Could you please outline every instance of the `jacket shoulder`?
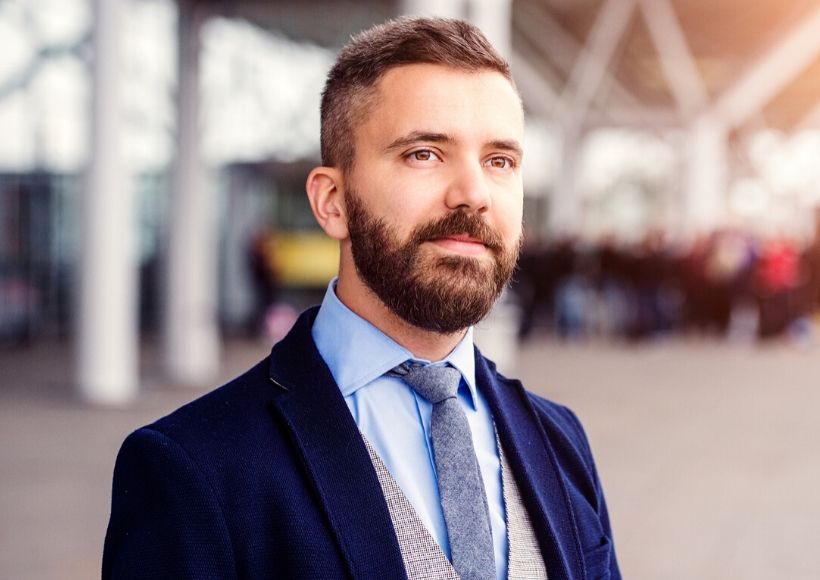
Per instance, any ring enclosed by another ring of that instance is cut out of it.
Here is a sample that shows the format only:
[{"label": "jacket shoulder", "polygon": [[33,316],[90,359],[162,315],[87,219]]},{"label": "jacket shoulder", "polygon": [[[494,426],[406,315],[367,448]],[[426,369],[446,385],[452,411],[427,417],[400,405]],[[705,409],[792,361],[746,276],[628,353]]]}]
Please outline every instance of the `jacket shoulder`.
[{"label": "jacket shoulder", "polygon": [[570,437],[576,438],[585,443],[586,439],[583,428],[576,414],[568,407],[537,395],[527,391],[527,396],[534,409],[542,422],[549,422],[562,429]]},{"label": "jacket shoulder", "polygon": [[288,447],[281,426],[277,425],[270,408],[275,388],[269,381],[268,360],[265,359],[237,378],[181,407],[136,432],[158,434],[166,444],[175,446],[188,457],[216,490],[230,488],[232,473],[251,479],[263,477],[256,467],[259,461],[272,461],[285,455]]},{"label": "jacket shoulder", "polygon": [[186,404],[167,415],[150,424],[146,427],[178,441],[193,437],[201,437],[213,431],[223,432],[235,429],[246,429],[260,413],[264,413],[265,405],[271,394],[272,386],[268,379],[269,356],[249,370],[227,383]]},{"label": "jacket shoulder", "polygon": [[573,411],[567,407],[535,394],[524,387],[520,380],[506,377],[498,371],[495,364],[489,359],[483,357],[496,383],[510,388],[519,389],[523,394],[527,402],[535,413],[539,421],[547,432],[558,430],[563,436],[568,438],[577,445],[588,447],[588,443],[581,423]]},{"label": "jacket shoulder", "polygon": [[543,427],[552,438],[556,438],[571,446],[573,450],[581,456],[589,471],[595,472],[594,462],[589,442],[582,424],[578,417],[569,407],[559,404],[527,391],[527,396],[535,411]]}]

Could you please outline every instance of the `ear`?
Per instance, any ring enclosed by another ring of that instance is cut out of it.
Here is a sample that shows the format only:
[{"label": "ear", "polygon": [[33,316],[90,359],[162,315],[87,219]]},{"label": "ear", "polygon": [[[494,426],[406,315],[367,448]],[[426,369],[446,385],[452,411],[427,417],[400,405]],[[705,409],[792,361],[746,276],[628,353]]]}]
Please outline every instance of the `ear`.
[{"label": "ear", "polygon": [[343,201],[343,177],[341,171],[334,167],[315,167],[308,176],[306,183],[306,190],[313,213],[318,223],[329,236],[340,241],[348,237],[347,221]]}]

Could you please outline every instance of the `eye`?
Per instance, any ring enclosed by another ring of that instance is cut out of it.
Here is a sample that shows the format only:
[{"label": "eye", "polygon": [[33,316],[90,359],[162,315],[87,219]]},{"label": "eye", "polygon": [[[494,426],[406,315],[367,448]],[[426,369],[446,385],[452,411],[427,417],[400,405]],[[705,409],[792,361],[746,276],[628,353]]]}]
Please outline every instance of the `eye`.
[{"label": "eye", "polygon": [[499,155],[491,157],[485,161],[485,166],[496,169],[513,169],[516,165],[515,161],[511,158],[507,156]]},{"label": "eye", "polygon": [[411,152],[406,155],[406,158],[412,161],[420,162],[441,161],[441,159],[437,153],[430,149],[420,149]]}]

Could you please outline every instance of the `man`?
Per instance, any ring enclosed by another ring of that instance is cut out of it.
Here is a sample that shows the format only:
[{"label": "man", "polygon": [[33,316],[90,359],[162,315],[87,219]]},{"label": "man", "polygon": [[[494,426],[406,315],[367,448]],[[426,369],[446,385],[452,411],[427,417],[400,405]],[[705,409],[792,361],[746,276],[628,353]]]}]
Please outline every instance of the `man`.
[{"label": "man", "polygon": [[519,382],[502,377],[473,346],[471,326],[485,316],[513,273],[520,243],[522,214],[521,149],[524,114],[507,66],[477,29],[458,20],[399,19],[366,31],[344,48],[328,78],[322,101],[322,166],[311,171],[306,188],[315,217],[328,235],[340,241],[340,269],[320,308],[307,310],[267,359],[234,381],[127,437],[116,462],[111,516],[103,561],[103,578],[550,578],[554,579],[619,578],[603,494],[583,431],[571,411],[525,392]]}]

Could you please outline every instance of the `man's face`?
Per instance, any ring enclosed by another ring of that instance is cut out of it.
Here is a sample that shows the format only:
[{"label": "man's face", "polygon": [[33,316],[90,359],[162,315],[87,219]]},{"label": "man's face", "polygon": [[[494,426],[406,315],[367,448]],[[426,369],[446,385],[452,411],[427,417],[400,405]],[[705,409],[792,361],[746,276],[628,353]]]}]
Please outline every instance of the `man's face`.
[{"label": "man's face", "polygon": [[523,116],[517,94],[504,76],[491,71],[465,72],[439,65],[407,65],[390,70],[377,84],[375,102],[355,131],[355,162],[347,181],[346,201],[350,247],[358,276],[393,312],[413,326],[442,333],[453,333],[479,321],[489,310],[514,271],[520,243],[523,193],[520,168]]}]

